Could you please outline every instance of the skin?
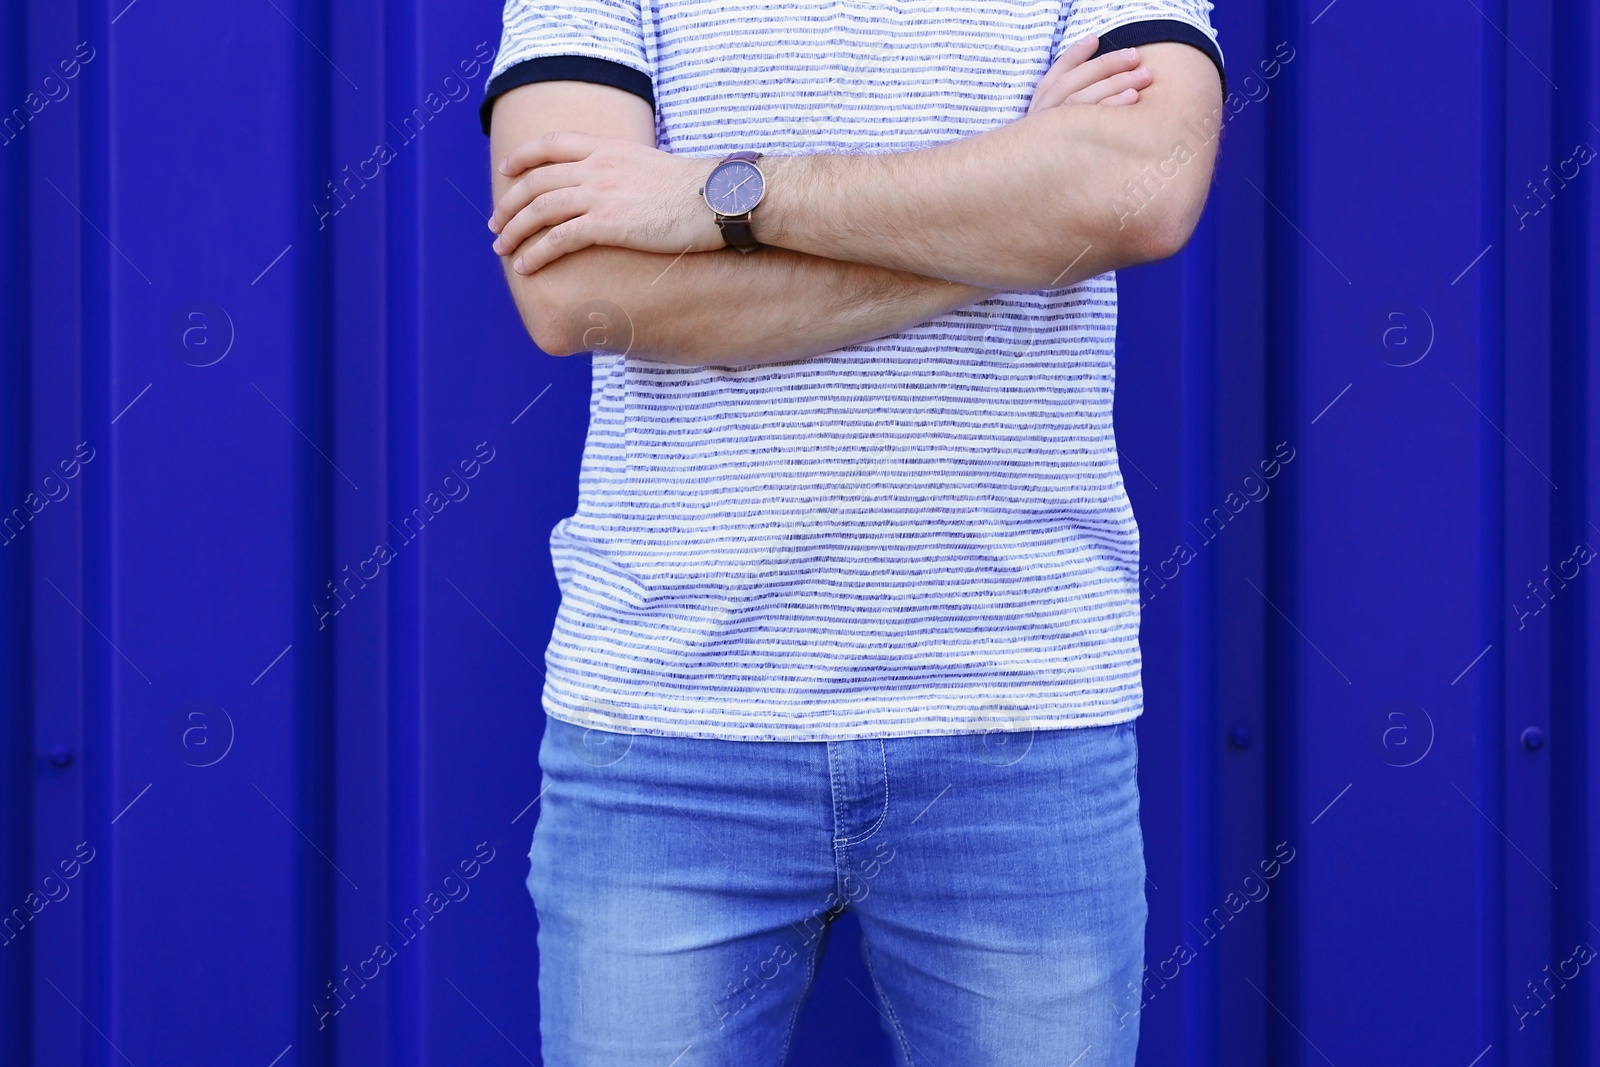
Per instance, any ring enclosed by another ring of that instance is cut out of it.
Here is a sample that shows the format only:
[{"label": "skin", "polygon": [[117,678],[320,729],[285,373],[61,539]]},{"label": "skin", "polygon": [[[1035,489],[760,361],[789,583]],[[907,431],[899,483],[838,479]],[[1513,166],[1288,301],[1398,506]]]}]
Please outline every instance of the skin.
[{"label": "skin", "polygon": [[[596,348],[682,365],[743,366],[801,359],[897,332],[993,294],[989,291],[867,265],[849,263],[773,248],[746,257],[728,248],[686,254],[682,246],[667,254],[593,244],[567,255],[530,275],[513,270],[511,246],[502,261],[508,285],[530,336],[549,355],[567,355]],[[654,145],[653,110],[640,97],[614,88],[582,82],[550,82],[518,87],[497,100],[491,125],[491,152],[496,160],[553,129],[579,129],[644,146]],[[495,200],[502,208],[520,196],[515,178],[493,173]],[[524,243],[530,246],[543,232],[537,230]]]},{"label": "skin", "polygon": [[[1215,147],[1184,127],[1221,107],[1219,81],[1209,59],[1187,45],[1150,45],[1089,60],[1097,42],[1091,37],[1071,47],[1038,84],[1027,116],[996,130],[921,151],[878,155],[763,157],[769,191],[755,215],[755,236],[769,247],[747,257],[727,249],[698,191],[716,160],[676,157],[653,148],[653,114],[641,99],[608,87],[558,82],[521,87],[496,102],[491,135],[496,205],[490,224],[523,320],[540,348],[557,355],[599,347],[684,364],[735,366],[802,358],[901,330],[1006,289],[1059,288],[1109,270],[1172,254],[1188,239],[1209,185]],[[1194,149],[1139,210],[1113,207],[1111,194],[1150,165],[1168,159],[1180,139]]]}]

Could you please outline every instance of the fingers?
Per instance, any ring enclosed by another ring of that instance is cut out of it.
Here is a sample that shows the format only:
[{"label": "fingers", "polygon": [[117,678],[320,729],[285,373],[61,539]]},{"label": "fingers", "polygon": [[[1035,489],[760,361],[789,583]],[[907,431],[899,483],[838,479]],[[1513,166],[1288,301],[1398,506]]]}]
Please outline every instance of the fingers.
[{"label": "fingers", "polygon": [[1100,106],[1120,106],[1139,102],[1139,90],[1130,88],[1114,96],[1100,101]]},{"label": "fingers", "polygon": [[546,227],[558,227],[584,214],[590,207],[580,188],[564,187],[543,193],[535,198],[513,216],[501,231],[494,245],[495,253],[504,256],[512,254],[530,237]]},{"label": "fingers", "polygon": [[531,274],[564,255],[595,244],[604,243],[588,216],[581,216],[556,225],[517,256],[512,265],[519,274]]},{"label": "fingers", "polygon": [[[536,198],[555,189],[579,185],[582,179],[578,165],[569,163],[540,166],[528,171],[504,191],[496,202],[488,226],[492,232],[500,233],[511,219]],[[501,251],[498,241],[496,251]]]},{"label": "fingers", "polygon": [[1149,86],[1152,80],[1148,68],[1140,67],[1132,71],[1124,72],[1097,82],[1067,98],[1068,103],[1087,104],[1101,103],[1111,98],[1119,96],[1131,89],[1136,92]]},{"label": "fingers", "polygon": [[[1131,48],[1108,53],[1080,64],[1064,72],[1047,86],[1042,84],[1031,110],[1037,111],[1060,105],[1102,81],[1139,68],[1140,58],[1137,49]],[[1124,84],[1116,86],[1116,92],[1128,86]],[[1134,88],[1144,88],[1142,84]]]},{"label": "fingers", "polygon": [[586,158],[604,139],[596,136],[572,131],[553,131],[542,135],[515,148],[497,167],[501,174],[516,175],[530,168],[547,163],[575,162]]},{"label": "fingers", "polygon": [[1098,37],[1091,35],[1080,40],[1064,51],[1036,86],[1029,108],[1028,113],[1038,110],[1040,97],[1047,92],[1067,73],[1089,59],[1093,54],[1098,44]]}]

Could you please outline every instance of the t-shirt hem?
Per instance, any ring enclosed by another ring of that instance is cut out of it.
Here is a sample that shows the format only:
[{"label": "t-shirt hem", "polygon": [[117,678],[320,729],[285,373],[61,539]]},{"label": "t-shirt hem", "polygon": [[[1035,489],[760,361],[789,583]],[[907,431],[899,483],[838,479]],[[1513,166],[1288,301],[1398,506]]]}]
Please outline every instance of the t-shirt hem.
[{"label": "t-shirt hem", "polygon": [[1101,711],[1066,711],[1038,710],[1025,714],[982,715],[983,707],[993,708],[993,701],[973,708],[936,708],[940,714],[971,716],[968,722],[922,721],[830,725],[819,729],[805,721],[802,714],[773,715],[767,722],[742,725],[710,724],[700,721],[675,722],[658,718],[640,719],[623,714],[588,716],[545,700],[544,711],[552,718],[582,728],[649,736],[717,740],[822,742],[916,737],[984,735],[994,733],[1020,733],[1112,725],[1131,721],[1142,715],[1142,706]]}]

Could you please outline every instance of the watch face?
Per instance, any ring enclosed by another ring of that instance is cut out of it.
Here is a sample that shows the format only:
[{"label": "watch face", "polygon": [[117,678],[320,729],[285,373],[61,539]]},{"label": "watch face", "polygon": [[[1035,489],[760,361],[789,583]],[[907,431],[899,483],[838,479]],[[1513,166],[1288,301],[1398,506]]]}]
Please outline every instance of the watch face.
[{"label": "watch face", "polygon": [[750,211],[760,202],[764,191],[764,181],[761,171],[751,162],[736,160],[721,163],[713,171],[706,182],[705,199],[715,212],[722,215],[738,216]]}]

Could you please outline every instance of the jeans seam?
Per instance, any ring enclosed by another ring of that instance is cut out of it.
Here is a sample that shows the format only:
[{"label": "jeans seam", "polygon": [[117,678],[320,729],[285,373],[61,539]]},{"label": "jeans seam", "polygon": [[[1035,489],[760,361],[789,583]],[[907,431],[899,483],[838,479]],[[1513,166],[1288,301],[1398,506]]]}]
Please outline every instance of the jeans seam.
[{"label": "jeans seam", "polygon": [[847,847],[863,843],[873,837],[883,826],[889,813],[890,793],[889,777],[887,773],[886,748],[884,739],[877,739],[880,751],[880,768],[885,794],[882,810],[874,824],[857,837],[834,841],[837,847]]},{"label": "jeans seam", "polygon": [[864,929],[861,940],[863,959],[875,990],[883,1004],[885,1015],[890,1021],[899,1044],[907,1067],[915,1067],[915,1061],[909,1039],[886,991],[876,972],[869,940]]},{"label": "jeans seam", "polygon": [[837,778],[835,772],[836,742],[827,742],[826,747],[830,792],[830,809],[832,825],[829,829],[829,837],[834,847],[835,857],[837,857],[837,849],[840,843],[839,833],[843,820],[844,812],[841,805]]},{"label": "jeans seam", "polygon": [[785,1038],[777,1062],[777,1067],[782,1067],[786,1064],[801,1009],[815,980],[822,946],[826,939],[826,928],[819,935],[808,956],[808,972],[805,984],[795,1002],[787,1025]]}]

